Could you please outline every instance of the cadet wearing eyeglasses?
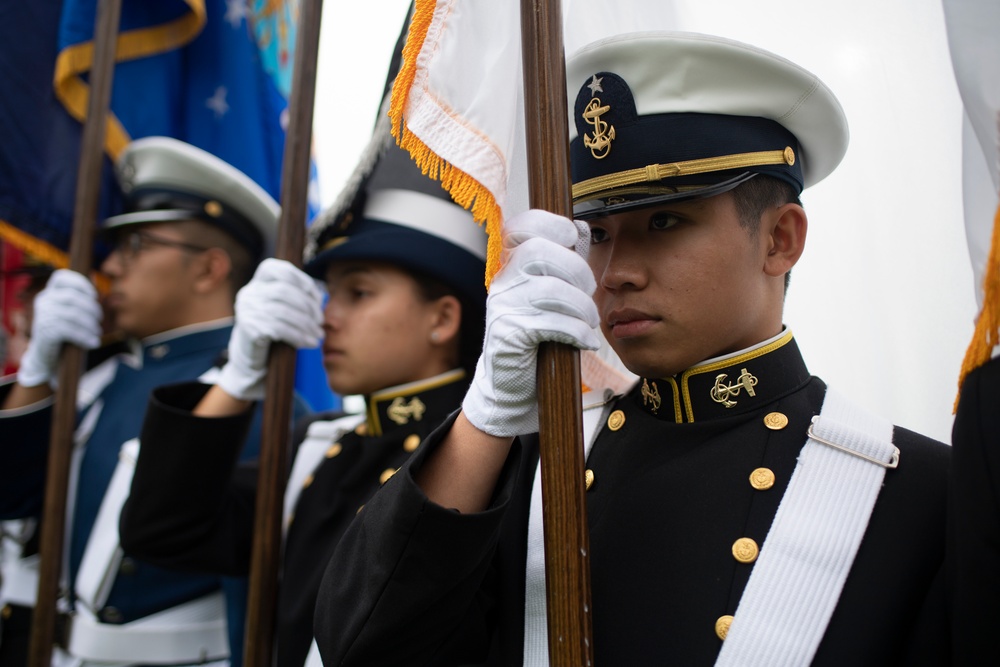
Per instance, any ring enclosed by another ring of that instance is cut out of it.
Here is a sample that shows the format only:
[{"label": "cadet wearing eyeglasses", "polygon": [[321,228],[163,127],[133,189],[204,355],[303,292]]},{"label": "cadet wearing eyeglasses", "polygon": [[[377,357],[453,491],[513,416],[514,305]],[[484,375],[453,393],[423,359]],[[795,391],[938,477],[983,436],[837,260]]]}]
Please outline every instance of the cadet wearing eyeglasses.
[{"label": "cadet wearing eyeglasses", "polygon": [[[219,577],[175,573],[148,565],[120,552],[117,517],[127,494],[134,451],[149,393],[156,386],[201,377],[219,362],[231,335],[234,294],[250,277],[259,261],[271,252],[279,211],[277,203],[247,176],[212,155],[172,138],[152,137],[131,142],[117,163],[118,178],[126,197],[126,212],[105,220],[101,231],[114,248],[101,266],[111,285],[104,304],[111,329],[126,337],[118,352],[84,374],[78,392],[77,450],[67,518],[69,528],[67,577],[72,589],[72,631],[65,640],[70,655],[85,662],[185,664],[228,655],[225,615]],[[79,273],[60,269],[36,299],[31,340],[15,380],[0,389],[0,519],[37,517],[41,511],[57,361],[61,346],[67,342],[89,349],[99,346],[102,329],[102,308],[92,283]],[[4,563],[4,614],[10,627],[26,627],[37,583],[30,558]],[[198,629],[182,632],[175,618],[183,617]],[[5,632],[5,651],[18,639]],[[254,436],[246,451],[256,450],[258,438]],[[168,654],[152,648],[169,645]]]}]

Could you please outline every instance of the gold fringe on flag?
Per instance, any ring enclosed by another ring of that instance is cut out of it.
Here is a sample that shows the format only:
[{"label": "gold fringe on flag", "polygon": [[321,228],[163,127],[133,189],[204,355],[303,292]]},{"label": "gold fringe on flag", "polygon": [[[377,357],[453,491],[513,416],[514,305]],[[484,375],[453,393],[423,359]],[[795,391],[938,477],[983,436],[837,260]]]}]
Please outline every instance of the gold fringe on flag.
[{"label": "gold fringe on flag", "polygon": [[[39,239],[0,219],[0,238],[39,261],[56,269],[69,268],[69,258],[68,254],[46,242]],[[100,294],[107,294],[110,290],[110,279],[107,275],[94,270],[91,274],[91,278]]]},{"label": "gold fringe on flag", "polygon": [[[964,358],[958,382],[959,392],[967,375],[990,360],[993,349],[1000,341],[997,334],[1000,327],[1000,207],[999,205],[994,220],[991,245],[986,264],[983,282],[983,306],[977,320],[972,340]],[[960,395],[956,397],[953,410],[957,410]]]},{"label": "gold fringe on flag", "polygon": [[52,245],[35,237],[0,219],[0,238],[45,264],[49,265],[55,268],[67,268],[69,264],[69,257],[66,253]]},{"label": "gold fringe on flag", "polygon": [[390,106],[388,114],[392,124],[392,133],[400,147],[408,151],[423,174],[441,183],[456,203],[471,212],[476,223],[485,223],[488,237],[485,283],[488,288],[494,276],[500,268],[502,212],[491,192],[474,178],[437,155],[418,137],[406,129],[403,114],[415,78],[417,57],[423,47],[436,5],[435,0],[416,0],[414,11],[403,52],[402,64],[394,82]]},{"label": "gold fringe on flag", "polygon": [[[119,33],[116,51],[116,62],[122,62],[158,54],[180,47],[195,39],[204,27],[206,20],[205,0],[185,0],[191,11],[173,21],[160,25]],[[70,114],[81,123],[86,120],[90,87],[80,76],[91,69],[93,62],[93,42],[85,42],[67,46],[57,56],[53,84],[55,95]],[[43,240],[34,237],[0,219],[0,237],[38,260],[55,268],[67,268],[69,264],[68,254]],[[105,151],[113,162],[132,139],[113,112],[109,111],[106,126]],[[106,276],[95,273],[94,278],[99,291],[106,292],[110,286]]]}]

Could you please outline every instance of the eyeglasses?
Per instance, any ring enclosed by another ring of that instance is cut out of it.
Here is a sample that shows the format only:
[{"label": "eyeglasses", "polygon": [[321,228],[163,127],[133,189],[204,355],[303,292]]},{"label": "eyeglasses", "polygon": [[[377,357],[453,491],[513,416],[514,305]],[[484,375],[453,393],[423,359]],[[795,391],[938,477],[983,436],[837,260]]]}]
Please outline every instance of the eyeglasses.
[{"label": "eyeglasses", "polygon": [[115,241],[114,249],[119,255],[122,262],[126,265],[133,260],[144,250],[152,246],[174,247],[180,250],[199,253],[207,251],[209,248],[199,246],[161,237],[145,231],[137,231],[121,233]]}]

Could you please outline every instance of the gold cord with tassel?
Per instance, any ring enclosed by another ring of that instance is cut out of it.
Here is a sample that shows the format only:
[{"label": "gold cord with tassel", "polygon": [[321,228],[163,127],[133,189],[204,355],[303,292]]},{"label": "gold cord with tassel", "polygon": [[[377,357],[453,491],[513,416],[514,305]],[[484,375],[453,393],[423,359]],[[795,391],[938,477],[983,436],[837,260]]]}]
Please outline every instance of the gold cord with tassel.
[{"label": "gold cord with tassel", "polygon": [[1000,207],[998,207],[994,222],[990,249],[986,264],[983,282],[983,306],[976,323],[974,334],[963,361],[958,383],[959,393],[955,400],[953,411],[957,410],[962,384],[969,373],[986,363],[991,357],[992,351],[998,343],[998,328],[1000,328]]}]

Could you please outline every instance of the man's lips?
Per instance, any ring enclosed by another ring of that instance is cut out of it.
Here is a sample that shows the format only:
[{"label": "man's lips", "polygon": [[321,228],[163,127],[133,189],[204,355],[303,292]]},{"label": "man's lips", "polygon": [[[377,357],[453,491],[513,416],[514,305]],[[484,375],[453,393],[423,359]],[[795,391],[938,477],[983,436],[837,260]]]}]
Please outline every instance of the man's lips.
[{"label": "man's lips", "polygon": [[632,309],[618,309],[610,312],[605,319],[608,328],[613,336],[617,339],[628,338],[644,334],[657,323],[659,318],[645,312]]}]

